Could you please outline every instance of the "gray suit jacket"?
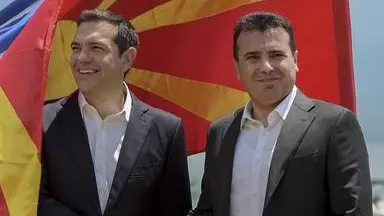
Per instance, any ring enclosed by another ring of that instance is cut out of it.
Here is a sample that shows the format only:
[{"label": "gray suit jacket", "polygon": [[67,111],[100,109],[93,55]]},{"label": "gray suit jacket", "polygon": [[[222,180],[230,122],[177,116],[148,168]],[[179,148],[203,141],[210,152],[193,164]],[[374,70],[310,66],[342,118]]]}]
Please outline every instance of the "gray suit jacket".
[{"label": "gray suit jacket", "polygon": [[[346,109],[332,104],[307,98],[304,94],[298,91],[296,97],[280,132],[272,158],[267,187],[263,216],[325,216],[342,215],[355,216],[359,215],[372,216],[371,187],[367,150],[360,127],[353,113]],[[218,121],[213,124],[210,129],[207,142],[205,169],[202,186],[202,193],[197,208],[190,212],[189,216],[206,216],[210,215],[219,216],[229,216],[230,208],[231,181],[235,146],[240,129],[240,125],[243,109],[239,109],[232,115]]]},{"label": "gray suit jacket", "polygon": [[[119,216],[123,215],[146,216],[183,216],[191,209],[191,202],[189,180],[183,128],[181,120],[171,114],[149,106],[143,103],[132,94],[132,108],[116,169],[104,216]],[[44,132],[42,152],[42,176],[38,212],[39,216],[102,216],[99,203],[94,170],[86,131],[78,104],[77,91],[69,97],[44,106]]]}]

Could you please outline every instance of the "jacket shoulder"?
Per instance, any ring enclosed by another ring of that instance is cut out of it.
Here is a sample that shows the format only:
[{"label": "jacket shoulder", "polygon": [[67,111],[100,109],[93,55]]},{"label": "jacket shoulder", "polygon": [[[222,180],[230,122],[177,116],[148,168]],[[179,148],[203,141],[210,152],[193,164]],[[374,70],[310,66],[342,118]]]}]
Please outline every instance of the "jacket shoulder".
[{"label": "jacket shoulder", "polygon": [[64,104],[67,102],[68,98],[69,97],[65,97],[63,98],[57,99],[44,102],[44,107],[43,120],[44,131],[46,131],[62,109]]},{"label": "jacket shoulder", "polygon": [[148,110],[147,114],[151,116],[156,122],[161,122],[167,124],[172,124],[172,125],[177,123],[182,120],[181,119],[175,115],[171,113],[161,109],[153,107],[149,105],[145,104],[147,106]]},{"label": "jacket shoulder", "polygon": [[228,115],[225,116],[215,121],[211,124],[210,128],[211,132],[213,130],[218,130],[226,128],[231,124],[237,115],[242,115],[244,108],[241,108],[237,110]]},{"label": "jacket shoulder", "polygon": [[328,102],[320,100],[313,99],[313,100],[316,105],[314,112],[316,112],[317,116],[322,116],[330,118],[334,118],[339,116],[343,113],[348,113],[354,115],[355,115],[352,111],[347,108]]}]

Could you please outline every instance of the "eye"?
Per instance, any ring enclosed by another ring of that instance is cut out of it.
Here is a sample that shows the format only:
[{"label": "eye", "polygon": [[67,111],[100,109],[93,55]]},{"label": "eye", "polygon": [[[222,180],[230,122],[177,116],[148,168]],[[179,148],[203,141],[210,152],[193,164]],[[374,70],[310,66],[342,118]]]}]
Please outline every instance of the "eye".
[{"label": "eye", "polygon": [[79,52],[81,49],[79,46],[71,46],[72,52],[75,53]]},{"label": "eye", "polygon": [[273,58],[283,58],[287,56],[283,53],[272,53],[271,56]]},{"label": "eye", "polygon": [[94,51],[103,51],[104,50],[103,47],[95,45],[90,48]]},{"label": "eye", "polygon": [[252,60],[256,60],[260,58],[259,56],[255,55],[248,55],[247,54],[246,59]]}]

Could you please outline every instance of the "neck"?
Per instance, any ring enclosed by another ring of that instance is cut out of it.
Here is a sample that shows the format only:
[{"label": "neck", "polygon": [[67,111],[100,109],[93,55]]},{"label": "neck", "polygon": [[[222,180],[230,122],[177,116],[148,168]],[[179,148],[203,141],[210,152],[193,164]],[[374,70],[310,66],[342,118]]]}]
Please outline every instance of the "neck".
[{"label": "neck", "polygon": [[274,105],[262,105],[252,101],[252,113],[250,114],[254,115],[252,117],[257,120],[264,122],[268,117],[269,114],[274,110],[277,105],[273,104]]},{"label": "neck", "polygon": [[115,114],[121,111],[124,105],[125,97],[127,93],[125,87],[122,82],[122,85],[115,88],[106,90],[98,91],[83,92],[83,94],[88,103],[94,107],[95,108],[102,119],[106,118],[107,116]]},{"label": "neck", "polygon": [[287,93],[284,97],[277,101],[273,103],[269,104],[262,104],[251,98],[252,111],[251,114],[253,115],[252,117],[257,120],[264,122],[267,120],[269,114],[290,94],[292,90],[291,91]]}]

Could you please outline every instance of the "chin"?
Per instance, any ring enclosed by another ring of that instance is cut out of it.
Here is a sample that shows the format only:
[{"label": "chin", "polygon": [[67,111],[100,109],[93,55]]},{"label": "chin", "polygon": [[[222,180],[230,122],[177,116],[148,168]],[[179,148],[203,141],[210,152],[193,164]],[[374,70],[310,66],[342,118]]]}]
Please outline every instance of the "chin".
[{"label": "chin", "polygon": [[272,97],[264,98],[260,98],[258,101],[260,105],[265,106],[275,106],[279,104],[284,98],[284,96],[280,96],[281,95]]},{"label": "chin", "polygon": [[78,88],[80,92],[85,93],[89,93],[93,91],[94,91],[95,88],[93,86],[79,85],[79,88]]}]

